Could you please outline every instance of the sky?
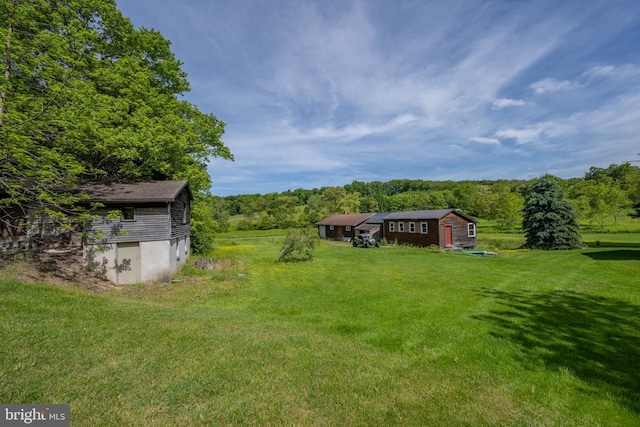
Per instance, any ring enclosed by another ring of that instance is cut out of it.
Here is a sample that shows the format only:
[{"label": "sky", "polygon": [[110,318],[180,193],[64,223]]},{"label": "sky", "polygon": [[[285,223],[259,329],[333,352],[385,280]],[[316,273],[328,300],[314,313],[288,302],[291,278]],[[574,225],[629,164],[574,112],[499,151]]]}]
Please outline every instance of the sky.
[{"label": "sky", "polygon": [[182,63],[192,89],[183,98],[226,123],[223,139],[236,160],[212,159],[208,166],[214,195],[261,194],[344,185],[355,181],[387,181],[394,179],[450,180],[532,179],[549,173],[562,178],[581,177],[593,166],[604,167],[640,159],[640,2],[636,0],[495,0],[116,0],[120,11],[137,27],[153,28],[171,41],[174,54]]}]

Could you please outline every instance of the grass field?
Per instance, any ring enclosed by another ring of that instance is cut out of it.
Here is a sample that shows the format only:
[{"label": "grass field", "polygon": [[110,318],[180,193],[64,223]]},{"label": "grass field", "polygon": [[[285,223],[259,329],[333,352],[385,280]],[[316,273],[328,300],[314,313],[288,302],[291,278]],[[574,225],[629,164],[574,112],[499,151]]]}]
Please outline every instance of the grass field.
[{"label": "grass field", "polygon": [[[640,234],[585,235],[592,246],[583,250],[551,252],[500,249],[497,258],[439,253],[408,247],[357,249],[340,243],[322,242],[312,263],[276,263],[282,236],[267,232],[257,235],[242,233],[220,235],[213,257],[223,268],[205,272],[185,268],[176,283],[124,287],[99,295],[67,286],[21,283],[17,266],[0,271],[0,403],[70,403],[73,425],[401,425],[640,426]],[[497,244],[501,236],[490,236]]]}]

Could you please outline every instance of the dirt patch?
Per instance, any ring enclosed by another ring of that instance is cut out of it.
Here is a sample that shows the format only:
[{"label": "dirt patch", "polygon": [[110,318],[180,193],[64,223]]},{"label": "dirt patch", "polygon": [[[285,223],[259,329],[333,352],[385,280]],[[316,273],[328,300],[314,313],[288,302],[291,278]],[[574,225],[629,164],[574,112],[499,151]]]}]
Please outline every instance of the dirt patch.
[{"label": "dirt patch", "polygon": [[71,248],[69,249],[56,249],[22,252],[9,255],[3,255],[0,262],[0,269],[4,277],[17,280],[26,283],[47,283],[70,286],[98,293],[106,292],[118,286],[109,281],[98,277],[84,267],[81,248]]}]

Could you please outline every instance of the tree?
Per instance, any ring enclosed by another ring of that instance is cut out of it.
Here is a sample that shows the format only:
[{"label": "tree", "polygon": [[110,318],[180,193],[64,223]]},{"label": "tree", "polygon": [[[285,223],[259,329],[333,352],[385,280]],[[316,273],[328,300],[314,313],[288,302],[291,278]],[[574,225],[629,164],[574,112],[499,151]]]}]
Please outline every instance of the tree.
[{"label": "tree", "polygon": [[279,261],[288,260],[312,260],[314,257],[314,250],[319,240],[315,229],[292,229],[287,234],[283,243],[278,259]]},{"label": "tree", "polygon": [[526,240],[525,247],[536,249],[571,249],[583,247],[579,225],[577,220],[578,216],[572,204],[564,199],[564,193],[554,176],[545,176],[536,181],[526,194],[523,212],[523,228],[525,232]]},{"label": "tree", "polygon": [[321,195],[316,194],[309,197],[306,205],[304,209],[302,222],[308,225],[312,225],[329,215],[329,211],[324,199]]},{"label": "tree", "polygon": [[210,114],[205,114],[179,96],[190,90],[186,76],[170,49],[170,43],[157,32],[143,28],[137,30],[122,16],[113,0],[90,0],[69,2],[4,0],[0,3],[0,37],[3,41],[0,82],[0,209],[14,204],[31,212],[46,214],[63,222],[69,217],[65,214],[81,212],[78,202],[83,196],[59,190],[70,189],[80,179],[133,181],[163,179],[188,179],[196,197],[195,206],[207,195],[211,182],[205,166],[211,157],[233,158],[221,139],[225,124]]},{"label": "tree", "polygon": [[631,202],[626,192],[621,189],[608,177],[601,182],[589,182],[583,198],[586,202],[588,209],[588,217],[595,221],[602,230],[610,218],[613,218],[614,223],[617,222],[617,218],[631,212]]},{"label": "tree", "polygon": [[497,220],[500,226],[513,228],[521,217],[521,212],[523,205],[523,198],[520,194],[511,191],[510,186],[503,182],[495,183],[491,188],[491,193],[483,195],[477,205],[484,218],[493,220]]}]

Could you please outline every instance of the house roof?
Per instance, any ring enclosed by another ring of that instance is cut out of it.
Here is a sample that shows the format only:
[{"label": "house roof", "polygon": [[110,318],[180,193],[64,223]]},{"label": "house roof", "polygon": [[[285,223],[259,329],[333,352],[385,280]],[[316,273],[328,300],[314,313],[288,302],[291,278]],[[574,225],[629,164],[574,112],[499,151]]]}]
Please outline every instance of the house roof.
[{"label": "house roof", "polygon": [[373,213],[362,213],[358,214],[340,214],[332,215],[316,223],[316,225],[323,225],[346,226],[356,226],[360,224],[366,220],[374,215]]},{"label": "house roof", "polygon": [[91,201],[96,202],[119,203],[167,203],[175,201],[176,197],[186,188],[189,197],[192,201],[194,199],[187,180],[180,181],[156,181],[134,182],[87,182],[76,185],[75,192],[88,195]]},{"label": "house roof", "polygon": [[449,214],[449,213],[453,213],[462,217],[472,222],[476,222],[476,221],[464,214],[457,210],[453,209],[442,209],[440,210],[427,210],[411,211],[399,212],[391,213],[384,217],[384,220],[417,220],[440,219]]}]

